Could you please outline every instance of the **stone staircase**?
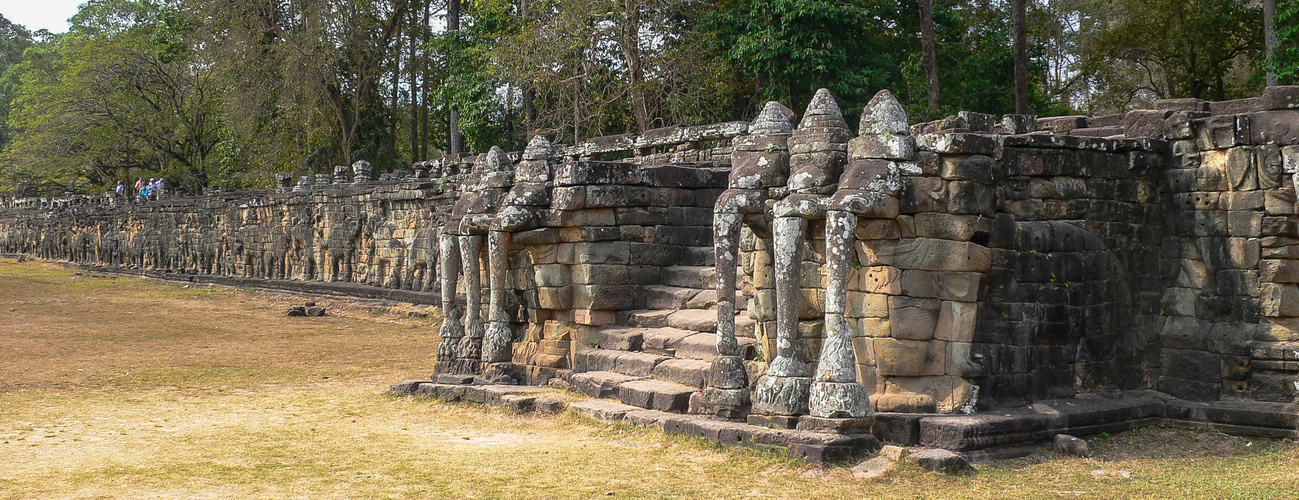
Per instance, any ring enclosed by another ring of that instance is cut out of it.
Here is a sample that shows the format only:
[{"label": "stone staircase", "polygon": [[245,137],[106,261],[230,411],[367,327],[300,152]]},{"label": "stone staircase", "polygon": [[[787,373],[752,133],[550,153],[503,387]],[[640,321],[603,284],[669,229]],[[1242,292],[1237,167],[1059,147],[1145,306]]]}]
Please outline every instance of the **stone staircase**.
[{"label": "stone staircase", "polygon": [[[717,318],[715,285],[716,281],[712,247],[688,247],[681,265],[663,268],[662,284],[643,287],[635,302],[639,308],[620,314],[620,325],[606,327],[597,333],[593,343],[576,350],[573,373],[568,380],[576,389],[592,397],[614,399],[626,404],[648,409],[683,413],[689,411],[691,395],[705,387],[712,360],[716,357],[716,338]],[[747,360],[755,358],[754,322],[748,318],[743,296],[737,298],[736,330],[743,357]]]}]

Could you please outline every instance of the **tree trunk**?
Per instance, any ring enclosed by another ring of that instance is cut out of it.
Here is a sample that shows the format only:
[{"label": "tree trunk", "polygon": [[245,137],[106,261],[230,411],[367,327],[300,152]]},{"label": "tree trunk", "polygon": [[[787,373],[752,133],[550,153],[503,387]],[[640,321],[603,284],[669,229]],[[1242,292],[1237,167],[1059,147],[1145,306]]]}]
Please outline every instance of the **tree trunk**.
[{"label": "tree trunk", "polygon": [[418,54],[417,48],[419,43],[420,27],[418,26],[419,12],[412,11],[410,19],[411,26],[409,30],[409,101],[408,105],[410,129],[409,133],[411,161],[412,164],[421,160],[419,156],[419,107],[420,95],[419,66],[417,62]]},{"label": "tree trunk", "polygon": [[429,101],[430,97],[429,90],[431,88],[429,60],[426,47],[428,46],[430,31],[431,0],[425,0],[421,29],[421,54],[419,67],[422,75],[421,92],[421,97],[419,109],[419,126],[420,130],[419,159],[424,160],[428,159],[429,127]]},{"label": "tree trunk", "polygon": [[936,59],[936,38],[933,17],[933,0],[920,0],[922,61],[930,87],[928,94],[928,110],[935,115],[941,106],[941,92]]},{"label": "tree trunk", "polygon": [[629,80],[629,91],[632,101],[634,114],[637,122],[638,132],[643,132],[651,128],[644,82],[644,70],[639,43],[639,7],[634,0],[623,0],[622,38],[621,43],[628,67]]},{"label": "tree trunk", "polygon": [[[536,132],[536,128],[535,89],[533,83],[529,81],[523,81],[521,86],[523,89],[523,103],[524,117],[526,121],[524,143],[527,144]],[[525,20],[529,17],[528,0],[519,0],[519,16]]]},{"label": "tree trunk", "polygon": [[1277,86],[1276,74],[1271,65],[1277,40],[1274,19],[1276,13],[1277,5],[1276,0],[1263,0],[1264,26],[1264,32],[1266,52],[1266,56],[1268,63],[1266,74],[1266,86]]},{"label": "tree trunk", "polygon": [[1017,114],[1029,114],[1029,87],[1026,21],[1026,0],[1012,0],[1012,10],[1014,67],[1015,110]]},{"label": "tree trunk", "polygon": [[[460,132],[458,125],[459,113],[453,104],[449,111],[449,130],[448,147],[450,154],[458,154],[464,152],[464,143],[463,136]],[[461,0],[448,0],[447,7],[448,11],[447,18],[447,31],[458,31],[460,26],[460,14]],[[456,50],[454,47],[449,59],[453,57]]]}]

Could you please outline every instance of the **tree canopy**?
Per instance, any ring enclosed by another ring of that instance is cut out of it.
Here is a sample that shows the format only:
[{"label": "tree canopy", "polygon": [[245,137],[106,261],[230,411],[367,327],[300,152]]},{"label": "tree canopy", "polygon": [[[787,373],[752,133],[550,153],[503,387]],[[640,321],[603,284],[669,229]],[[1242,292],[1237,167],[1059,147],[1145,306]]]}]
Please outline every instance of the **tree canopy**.
[{"label": "tree canopy", "polygon": [[[533,133],[561,142],[668,126],[751,119],[767,100],[777,100],[799,114],[818,87],[829,87],[851,119],[880,88],[893,89],[916,122],[964,110],[1010,114],[1016,108],[1013,1],[1007,0],[915,0],[88,0],[64,33],[33,32],[0,17],[0,192],[28,195],[100,191],[120,180],[163,175],[185,192],[270,185],[274,172],[319,173],[364,158],[383,173],[452,152],[451,119],[471,152],[495,146],[520,150]],[[1257,94],[1269,67],[1284,84],[1299,79],[1299,0],[1281,0],[1276,18],[1278,49],[1270,62],[1263,57],[1262,8],[1233,0],[1026,0],[1028,111],[1041,114],[1122,112],[1167,97],[1233,98]],[[922,27],[932,24],[933,63],[922,57]]]}]

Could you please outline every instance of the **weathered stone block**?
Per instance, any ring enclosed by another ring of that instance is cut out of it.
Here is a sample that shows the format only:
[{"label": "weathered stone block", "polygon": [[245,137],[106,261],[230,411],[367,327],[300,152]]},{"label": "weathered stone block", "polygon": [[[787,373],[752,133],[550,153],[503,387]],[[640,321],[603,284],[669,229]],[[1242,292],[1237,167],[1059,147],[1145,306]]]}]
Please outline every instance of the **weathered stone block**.
[{"label": "weathered stone block", "polygon": [[1000,168],[992,158],[984,155],[971,155],[967,156],[941,156],[941,178],[949,181],[971,181],[983,184],[995,184],[1001,177]]},{"label": "weathered stone block", "polygon": [[628,264],[630,260],[630,244],[626,242],[614,241],[606,242],[582,242],[574,243],[572,247],[573,255],[572,263],[579,264]]},{"label": "weathered stone block", "polygon": [[898,295],[903,294],[902,281],[902,271],[895,267],[889,266],[873,266],[862,268],[859,273],[860,285],[860,291],[879,294]]},{"label": "weathered stone block", "polygon": [[920,269],[940,271],[985,271],[991,263],[991,253],[986,247],[972,243],[929,238],[917,238],[912,240],[904,240],[896,246],[891,264],[903,269]]},{"label": "weathered stone block", "polygon": [[971,302],[943,301],[940,306],[937,321],[934,332],[934,339],[958,342],[969,342],[973,340],[975,331],[977,316],[977,304]]},{"label": "weathered stone block", "polygon": [[976,301],[981,273],[964,272],[913,270],[905,270],[902,277],[902,286],[903,294],[914,297],[933,298],[971,302]]},{"label": "weathered stone block", "polygon": [[996,349],[994,344],[974,344],[967,342],[948,342],[948,375],[963,377],[986,377],[992,375],[996,364],[995,355]]},{"label": "weathered stone block", "polygon": [[947,212],[948,195],[947,190],[948,183],[937,177],[908,177],[903,184],[903,189],[899,197],[900,204],[899,209],[901,213],[912,214],[927,212]]},{"label": "weathered stone block", "polygon": [[884,338],[872,339],[879,375],[910,377],[932,375],[942,375],[946,373],[946,341],[927,341]]},{"label": "weathered stone block", "polygon": [[1248,237],[1258,237],[1261,233],[1263,214],[1254,211],[1238,210],[1233,210],[1228,212],[1228,231],[1231,236]]},{"label": "weathered stone block", "polygon": [[1261,314],[1270,317],[1292,317],[1299,316],[1299,285],[1288,283],[1262,283],[1260,293],[1260,304]]},{"label": "weathered stone block", "polygon": [[572,285],[572,308],[577,309],[625,310],[632,309],[636,295],[636,286],[630,285]]},{"label": "weathered stone block", "polygon": [[538,286],[537,291],[538,307],[545,309],[570,309],[572,306],[571,293],[571,287],[567,286],[554,287],[546,286]]},{"label": "weathered stone block", "polygon": [[953,181],[948,184],[948,210],[954,214],[978,214],[990,217],[995,213],[996,192],[995,188],[974,182],[964,181]]},{"label": "weathered stone block", "polygon": [[891,330],[891,337],[898,339],[927,340],[933,338],[939,314],[940,301],[933,299],[926,299],[903,296],[890,296],[888,300],[888,307]]},{"label": "weathered stone block", "polygon": [[961,241],[968,241],[978,232],[988,232],[991,226],[991,220],[978,215],[961,215],[925,212],[916,214],[914,218],[916,236]]}]

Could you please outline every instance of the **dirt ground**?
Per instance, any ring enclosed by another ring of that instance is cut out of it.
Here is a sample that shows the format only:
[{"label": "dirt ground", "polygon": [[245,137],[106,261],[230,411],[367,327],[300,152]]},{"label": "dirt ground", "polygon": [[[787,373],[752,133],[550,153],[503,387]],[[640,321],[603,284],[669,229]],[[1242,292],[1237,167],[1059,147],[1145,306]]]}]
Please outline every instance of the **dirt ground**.
[{"label": "dirt ground", "polygon": [[980,465],[976,476],[947,477],[905,466],[871,483],[853,478],[846,467],[808,466],[769,452],[730,449],[650,431],[591,423],[572,417],[513,415],[499,410],[387,395],[390,383],[428,375],[435,350],[437,318],[418,307],[314,298],[332,313],[323,318],[288,318],[283,312],[307,298],[101,275],[45,263],[0,259],[0,498],[982,498],[1299,498],[1299,447],[1295,443],[1158,427],[1091,439],[1093,458],[1066,457],[1045,451],[1029,458]]}]

